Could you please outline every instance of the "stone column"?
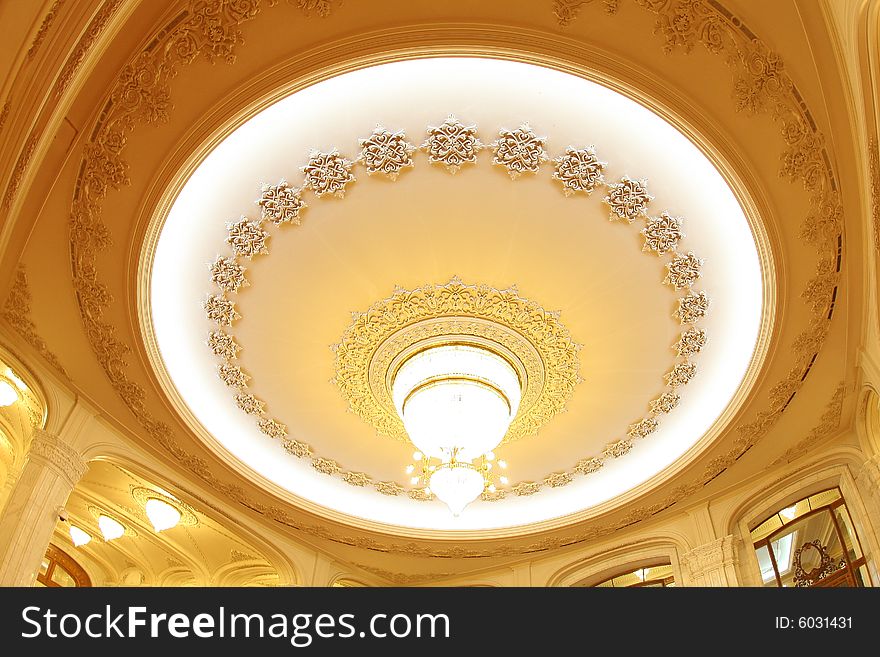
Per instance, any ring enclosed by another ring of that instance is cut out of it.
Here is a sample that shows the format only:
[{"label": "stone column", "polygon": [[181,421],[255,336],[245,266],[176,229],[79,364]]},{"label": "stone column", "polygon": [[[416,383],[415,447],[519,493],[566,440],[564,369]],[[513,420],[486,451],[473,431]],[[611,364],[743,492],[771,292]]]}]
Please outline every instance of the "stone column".
[{"label": "stone column", "polygon": [[683,570],[687,572],[690,586],[718,587],[733,587],[738,586],[738,582],[736,570],[737,558],[735,547],[735,539],[731,534],[697,547],[682,556],[681,562]]},{"label": "stone column", "polygon": [[37,429],[34,434],[25,464],[0,518],[0,586],[32,586],[58,519],[58,513],[76,484],[85,473],[88,467],[78,452],[58,437],[48,432]]}]

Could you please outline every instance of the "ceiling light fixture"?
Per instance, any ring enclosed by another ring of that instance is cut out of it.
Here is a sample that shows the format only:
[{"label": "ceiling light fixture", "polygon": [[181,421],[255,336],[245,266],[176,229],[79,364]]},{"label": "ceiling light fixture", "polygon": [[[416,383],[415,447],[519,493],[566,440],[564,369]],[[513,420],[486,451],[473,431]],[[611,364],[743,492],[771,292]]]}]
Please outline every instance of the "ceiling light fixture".
[{"label": "ceiling light fixture", "polygon": [[105,515],[101,515],[98,519],[98,525],[105,541],[109,541],[117,539],[121,537],[125,534],[125,529],[123,525],[117,521]]},{"label": "ceiling light fixture", "polygon": [[180,521],[182,516],[179,510],[162,500],[155,498],[149,498],[145,504],[145,512],[155,531],[160,532],[175,527]]},{"label": "ceiling light fixture", "polygon": [[[493,450],[500,444],[517,412],[522,394],[522,386],[516,370],[500,355],[486,348],[462,344],[446,344],[425,349],[416,353],[403,362],[394,376],[391,388],[394,404],[411,441],[420,450],[413,456],[420,465],[421,475],[412,477],[414,483],[425,480],[433,494],[446,503],[455,516],[488,489],[495,490],[490,473],[495,456]],[[406,469],[411,473],[416,467]]]},{"label": "ceiling light fixture", "polygon": [[75,547],[80,547],[87,544],[91,541],[91,536],[87,533],[78,527],[71,525],[69,531],[72,540]]},{"label": "ceiling light fixture", "polygon": [[779,512],[786,520],[790,521],[795,517],[797,512],[796,505],[793,505],[784,509]]},{"label": "ceiling light fixture", "polygon": [[19,395],[15,388],[6,379],[0,379],[0,407],[10,406],[18,400]]}]

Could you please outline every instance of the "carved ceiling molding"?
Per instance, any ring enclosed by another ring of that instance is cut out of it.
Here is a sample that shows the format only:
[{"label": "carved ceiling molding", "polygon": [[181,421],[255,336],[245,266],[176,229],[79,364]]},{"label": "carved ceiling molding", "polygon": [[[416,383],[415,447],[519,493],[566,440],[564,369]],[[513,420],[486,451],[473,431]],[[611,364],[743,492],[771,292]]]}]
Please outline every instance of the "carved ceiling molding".
[{"label": "carved ceiling molding", "polygon": [[428,573],[404,573],[391,571],[377,567],[358,563],[353,563],[353,565],[360,569],[382,578],[390,582],[395,585],[402,586],[415,585],[452,577],[458,574],[454,572]]},{"label": "carved ceiling molding", "polygon": [[845,384],[842,380],[836,388],[821,417],[819,424],[812,429],[807,436],[800,441],[793,447],[787,450],[771,464],[775,466],[791,462],[808,452],[824,439],[832,435],[840,426],[846,390]]},{"label": "carved ceiling molding", "polygon": [[880,258],[880,156],[878,156],[878,144],[876,139],[871,139],[868,146],[870,187],[871,197],[871,210],[873,230],[874,246]]},{"label": "carved ceiling molding", "polygon": [[25,61],[28,62],[33,58],[45,39],[52,24],[57,17],[59,10],[66,0],[56,0],[53,4],[44,18],[25,56]]},{"label": "carved ceiling molding", "polygon": [[36,326],[31,317],[32,294],[29,288],[25,266],[19,263],[13,285],[8,295],[2,311],[2,316],[20,336],[63,376],[69,379],[68,375],[57,357],[48,347],[44,339],[38,334]]},{"label": "carved ceiling molding", "polygon": [[[828,335],[839,280],[842,254],[842,208],[824,139],[809,109],[769,47],[723,6],[714,1],[663,2],[647,8],[658,16],[658,26],[674,25],[675,12],[685,12],[679,32],[667,33],[666,52],[679,47],[688,53],[697,42],[721,57],[733,70],[735,107],[752,115],[763,115],[778,123],[785,143],[780,174],[800,181],[811,200],[811,210],[804,222],[800,238],[817,250],[817,273],[803,293],[813,315],[809,325],[791,345],[799,364],[777,385],[769,407],[735,429],[739,435],[729,452],[712,460],[699,477],[673,488],[662,501],[633,509],[615,522],[594,524],[579,532],[554,534],[528,544],[496,543],[474,547],[419,544],[337,533],[324,525],[294,519],[283,508],[258,502],[239,485],[219,479],[206,460],[189,453],[179,445],[171,428],[147,410],[144,388],[128,376],[126,356],[132,349],[116,336],[116,328],[104,318],[105,309],[114,299],[100,279],[96,256],[111,246],[109,229],[101,215],[108,188],[122,187],[127,166],[122,156],[127,134],[137,126],[152,124],[160,117],[147,109],[161,100],[170,111],[169,75],[199,56],[213,60],[212,54],[227,34],[241,42],[239,25],[254,18],[260,10],[237,11],[230,0],[213,0],[192,4],[183,16],[156,33],[160,47],[138,53],[115,79],[112,96],[123,92],[133,103],[105,105],[90,133],[90,148],[85,150],[71,208],[70,239],[73,280],[84,328],[97,359],[113,387],[151,439],[167,450],[175,459],[227,498],[291,530],[337,543],[387,553],[440,558],[472,558],[522,555],[552,550],[601,537],[655,515],[700,490],[769,432],[799,390]],[[212,29],[205,29],[206,13],[212,15]]]},{"label": "carved ceiling molding", "polygon": [[[502,291],[485,285],[468,285],[455,277],[446,284],[400,289],[354,317],[335,346],[335,382],[352,411],[382,435],[406,442],[410,440],[395,410],[386,376],[394,358],[422,340],[451,335],[475,336],[505,347],[522,366],[521,379],[526,382],[519,411],[502,443],[533,435],[565,406],[579,380],[578,346],[555,313],[521,297],[514,287]],[[355,166],[364,166],[369,175],[380,173],[395,181],[403,170],[414,167],[413,153],[426,149],[429,162],[437,162],[439,152],[455,155],[445,163],[447,172],[454,174],[462,163],[478,163],[475,145],[480,143],[476,126],[465,126],[450,115],[440,128],[427,126],[427,138],[419,148],[408,142],[404,133],[377,127],[369,137],[359,139],[361,154],[350,159],[337,151],[313,152],[303,168],[304,182],[297,188],[283,179],[278,184],[262,183],[254,218],[245,215],[226,226],[232,254],[218,254],[209,277],[219,290],[204,301],[206,317],[217,325],[208,336],[207,345],[220,359],[217,376],[229,387],[240,410],[254,416],[261,433],[281,440],[285,451],[296,458],[309,459],[316,471],[357,487],[371,486],[385,495],[407,494],[417,502],[434,499],[424,488],[409,488],[346,469],[338,461],[318,455],[312,446],[298,438],[288,438],[287,425],[271,415],[268,403],[247,392],[252,375],[233,362],[241,345],[233,334],[233,325],[244,318],[235,307],[239,289],[250,287],[242,261],[269,254],[270,230],[300,223],[307,204],[304,194],[344,198],[346,186],[356,182]],[[558,488],[599,470],[607,459],[623,457],[633,449],[635,440],[646,438],[658,429],[661,416],[672,412],[680,403],[679,391],[697,375],[697,364],[689,360],[707,344],[706,332],[691,326],[707,315],[710,300],[704,291],[694,292],[692,288],[701,276],[703,261],[692,252],[678,253],[678,241],[683,238],[682,221],[665,211],[652,218],[647,182],[623,176],[618,183],[606,182],[594,147],[567,148],[564,154],[551,159],[543,147],[546,140],[525,124],[513,130],[501,128],[493,145],[492,164],[505,167],[513,181],[525,174],[539,174],[544,163],[553,164],[552,180],[559,181],[566,197],[605,186],[609,218],[631,226],[637,219],[645,222],[643,251],[661,257],[668,253],[665,278],[660,283],[681,295],[673,316],[684,326],[672,349],[677,355],[662,385],[670,389],[644,405],[648,413],[611,440],[600,453],[581,457],[571,469],[549,473],[538,481],[522,481],[508,486],[515,496],[531,496],[546,488]],[[505,498],[506,487],[483,494],[481,500],[492,502]],[[438,135],[444,139],[442,146],[433,141]]]}]

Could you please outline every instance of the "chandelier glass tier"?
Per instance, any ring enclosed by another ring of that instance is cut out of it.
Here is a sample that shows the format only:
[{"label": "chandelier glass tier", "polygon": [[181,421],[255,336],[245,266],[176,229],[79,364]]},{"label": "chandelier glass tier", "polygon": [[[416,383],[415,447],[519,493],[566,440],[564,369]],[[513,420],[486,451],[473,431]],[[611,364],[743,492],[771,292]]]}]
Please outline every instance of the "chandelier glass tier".
[{"label": "chandelier glass tier", "polygon": [[[488,474],[492,466],[485,465],[494,458],[493,450],[501,443],[518,410],[522,392],[521,382],[515,368],[499,354],[484,347],[465,344],[446,344],[425,349],[416,353],[403,362],[393,377],[392,395],[395,406],[410,439],[423,456],[423,475],[429,484],[431,492],[446,503],[455,516],[492,485]],[[431,465],[430,460],[438,460],[439,464]]]}]

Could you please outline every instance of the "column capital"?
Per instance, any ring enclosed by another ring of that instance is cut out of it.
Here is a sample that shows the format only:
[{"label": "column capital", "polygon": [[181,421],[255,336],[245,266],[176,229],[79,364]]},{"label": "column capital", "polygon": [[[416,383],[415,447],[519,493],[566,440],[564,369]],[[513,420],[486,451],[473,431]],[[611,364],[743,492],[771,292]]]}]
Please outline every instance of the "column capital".
[{"label": "column capital", "polygon": [[876,454],[864,462],[858,469],[855,474],[856,482],[866,486],[867,490],[876,491],[880,486],[880,454]]},{"label": "column capital", "polygon": [[34,432],[28,454],[28,458],[50,467],[67,481],[72,489],[87,471],[88,465],[76,450],[56,435],[50,432],[37,428]]},{"label": "column capital", "polygon": [[736,546],[736,540],[733,535],[728,535],[699,546],[684,554],[681,559],[682,564],[686,566],[694,583],[701,586],[716,586],[731,585],[730,579],[726,574],[733,572],[738,561]]}]

